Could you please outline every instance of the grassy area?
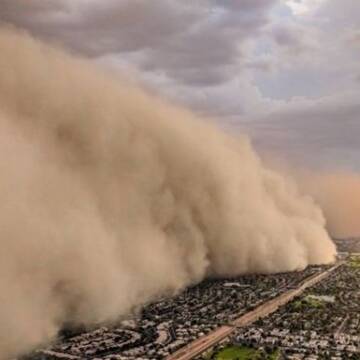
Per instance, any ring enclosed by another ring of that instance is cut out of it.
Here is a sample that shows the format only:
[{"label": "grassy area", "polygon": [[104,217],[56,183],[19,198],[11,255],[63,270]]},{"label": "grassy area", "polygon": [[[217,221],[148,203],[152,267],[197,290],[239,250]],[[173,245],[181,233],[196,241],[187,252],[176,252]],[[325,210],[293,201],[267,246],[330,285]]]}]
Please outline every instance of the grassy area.
[{"label": "grassy area", "polygon": [[222,350],[216,355],[215,359],[218,360],[226,360],[245,359],[256,359],[256,356],[257,350],[249,348],[244,347],[240,347],[232,346]]},{"label": "grassy area", "polygon": [[356,268],[360,268],[360,256],[351,256],[348,263],[350,267]]},{"label": "grassy area", "polygon": [[325,302],[320,299],[315,298],[310,296],[306,296],[300,300],[295,301],[292,305],[294,309],[298,311],[300,310],[304,310],[310,308],[321,308],[325,306]]},{"label": "grassy area", "polygon": [[281,353],[277,350],[270,354],[264,354],[263,351],[248,347],[244,346],[230,346],[220,350],[215,356],[211,357],[216,360],[277,360]]},{"label": "grassy area", "polygon": [[268,360],[277,360],[279,359],[281,354],[279,349],[276,350],[271,354],[268,356]]}]

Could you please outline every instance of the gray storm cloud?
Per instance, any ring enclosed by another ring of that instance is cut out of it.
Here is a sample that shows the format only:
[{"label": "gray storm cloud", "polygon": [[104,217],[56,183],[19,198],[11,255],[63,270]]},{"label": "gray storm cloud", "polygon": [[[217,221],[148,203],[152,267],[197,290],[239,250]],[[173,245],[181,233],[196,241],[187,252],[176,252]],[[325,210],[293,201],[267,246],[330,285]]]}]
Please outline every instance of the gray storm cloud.
[{"label": "gray storm cloud", "polygon": [[231,137],[187,111],[168,104],[121,80],[115,80],[88,63],[42,44],[25,35],[2,29],[0,35],[0,188],[1,194],[0,239],[0,358],[10,357],[51,340],[65,322],[88,325],[115,320],[154,298],[175,292],[208,276],[219,276],[258,272],[267,273],[302,269],[308,265],[333,262],[336,250],[324,228],[325,221],[321,211],[310,197],[301,196],[294,184],[264,166],[245,137]]}]

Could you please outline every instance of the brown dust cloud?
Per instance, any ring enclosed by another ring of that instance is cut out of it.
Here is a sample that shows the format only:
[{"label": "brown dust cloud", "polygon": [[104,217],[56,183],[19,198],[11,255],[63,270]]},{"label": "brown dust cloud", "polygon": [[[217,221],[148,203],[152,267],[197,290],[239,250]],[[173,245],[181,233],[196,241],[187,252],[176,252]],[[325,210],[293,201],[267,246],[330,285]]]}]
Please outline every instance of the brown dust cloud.
[{"label": "brown dust cloud", "polygon": [[232,137],[188,111],[170,104],[127,82],[105,73],[88,62],[41,43],[27,35],[3,28],[0,32],[0,197],[0,359],[6,359],[52,341],[64,323],[88,325],[114,321],[132,312],[136,308],[160,296],[171,295],[207,276],[223,276],[247,273],[270,273],[303,269],[310,264],[330,263],[334,260],[336,249],[328,234],[324,214],[312,197],[302,195],[294,183],[266,167],[255,152],[246,136]]}]

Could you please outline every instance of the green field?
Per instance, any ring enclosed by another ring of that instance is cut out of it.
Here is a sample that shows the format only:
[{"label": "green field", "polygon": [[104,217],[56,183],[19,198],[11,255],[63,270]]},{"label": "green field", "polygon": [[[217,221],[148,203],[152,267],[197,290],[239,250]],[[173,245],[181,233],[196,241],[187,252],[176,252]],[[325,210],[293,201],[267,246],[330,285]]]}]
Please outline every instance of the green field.
[{"label": "green field", "polygon": [[321,308],[325,306],[325,302],[322,300],[311,296],[307,296],[303,298],[292,303],[294,304],[290,305],[292,306],[294,310],[299,311],[311,308]]},{"label": "green field", "polygon": [[350,267],[356,268],[360,268],[360,256],[350,256],[348,263]]},{"label": "green field", "polygon": [[277,350],[269,354],[265,354],[263,351],[248,347],[244,346],[230,346],[221,350],[212,356],[211,359],[220,360],[277,360],[279,357],[279,351]]}]

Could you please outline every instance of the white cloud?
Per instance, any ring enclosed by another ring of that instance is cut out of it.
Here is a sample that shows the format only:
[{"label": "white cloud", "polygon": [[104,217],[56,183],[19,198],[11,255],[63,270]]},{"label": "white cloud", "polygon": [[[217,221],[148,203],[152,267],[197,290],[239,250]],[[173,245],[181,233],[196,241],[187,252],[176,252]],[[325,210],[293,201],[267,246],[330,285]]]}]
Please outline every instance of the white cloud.
[{"label": "white cloud", "polygon": [[328,0],[285,0],[286,5],[291,9],[294,15],[302,16],[315,11],[325,2]]}]

